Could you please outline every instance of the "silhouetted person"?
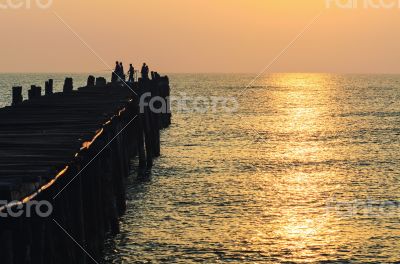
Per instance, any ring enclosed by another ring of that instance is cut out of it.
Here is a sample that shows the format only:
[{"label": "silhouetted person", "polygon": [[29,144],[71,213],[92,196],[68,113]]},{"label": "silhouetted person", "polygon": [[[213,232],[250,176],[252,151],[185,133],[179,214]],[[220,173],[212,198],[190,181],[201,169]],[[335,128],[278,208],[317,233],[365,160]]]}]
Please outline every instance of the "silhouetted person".
[{"label": "silhouetted person", "polygon": [[112,82],[114,82],[118,81],[120,74],[120,65],[118,61],[116,61],[116,64],[115,69],[112,75]]},{"label": "silhouetted person", "polygon": [[146,64],[145,62],[142,67],[141,73],[142,77],[142,79],[149,79],[149,75],[148,77],[149,72],[149,68]]},{"label": "silhouetted person", "polygon": [[124,63],[120,62],[120,77],[124,82],[125,80],[125,76],[123,64]]},{"label": "silhouetted person", "polygon": [[130,66],[128,73],[129,75],[129,80],[127,81],[131,82],[134,82],[134,71],[135,71],[133,66],[131,63]]}]

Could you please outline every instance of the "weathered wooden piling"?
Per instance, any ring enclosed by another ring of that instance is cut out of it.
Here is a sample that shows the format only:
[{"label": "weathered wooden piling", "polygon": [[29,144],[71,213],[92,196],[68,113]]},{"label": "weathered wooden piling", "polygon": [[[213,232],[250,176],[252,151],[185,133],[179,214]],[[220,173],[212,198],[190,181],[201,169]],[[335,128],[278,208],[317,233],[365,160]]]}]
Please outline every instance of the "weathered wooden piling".
[{"label": "weathered wooden piling", "polygon": [[95,86],[95,80],[96,80],[94,76],[90,75],[88,78],[87,83],[87,87],[91,87]]},{"label": "weathered wooden piling", "polygon": [[[34,263],[64,264],[77,263],[92,263],[91,259],[75,244],[78,243],[98,261],[101,257],[107,232],[115,233],[119,232],[119,217],[126,211],[126,181],[130,171],[130,161],[137,156],[143,168],[149,169],[155,157],[159,155],[159,131],[165,126],[168,113],[154,113],[148,105],[141,112],[140,96],[147,92],[152,93],[147,102],[157,95],[170,94],[162,89],[169,89],[167,79],[157,78],[153,80],[145,80],[127,87],[117,83],[109,84],[83,87],[74,92],[72,79],[67,78],[64,85],[64,93],[47,93],[41,97],[38,88],[31,89],[32,100],[24,101],[19,97],[13,100],[13,106],[0,109],[0,200],[17,200],[19,203],[0,208],[0,255],[1,263],[11,264]],[[49,201],[53,209],[52,214],[45,217],[36,211],[40,206],[35,203]],[[23,208],[26,213],[30,207],[31,216],[10,217],[10,212]],[[23,89],[16,89],[15,94],[21,94]]]},{"label": "weathered wooden piling", "polygon": [[49,80],[45,82],[45,95],[49,95],[53,94],[53,79],[49,79]]},{"label": "weathered wooden piling", "polygon": [[28,99],[31,100],[37,98],[41,96],[41,87],[40,87],[33,85],[32,85],[30,90],[28,90]]},{"label": "weathered wooden piling", "polygon": [[63,90],[64,93],[71,93],[73,89],[73,79],[71,78],[66,78],[64,83]]},{"label": "weathered wooden piling", "polygon": [[18,87],[13,87],[12,90],[12,105],[14,106],[19,104],[22,103],[23,99],[22,92],[22,87],[20,86],[16,86]]},{"label": "weathered wooden piling", "polygon": [[98,87],[102,87],[106,85],[107,83],[106,79],[103,77],[100,77],[96,78],[96,84],[94,84]]},{"label": "weathered wooden piling", "polygon": [[28,89],[28,100],[32,100],[35,96],[35,86],[33,85],[29,91]]}]

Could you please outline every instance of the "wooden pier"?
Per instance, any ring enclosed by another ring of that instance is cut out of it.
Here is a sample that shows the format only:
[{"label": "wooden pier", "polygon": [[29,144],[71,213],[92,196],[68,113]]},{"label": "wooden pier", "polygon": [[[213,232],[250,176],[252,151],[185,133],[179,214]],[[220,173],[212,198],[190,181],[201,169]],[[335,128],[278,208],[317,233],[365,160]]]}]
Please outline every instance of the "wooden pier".
[{"label": "wooden pier", "polygon": [[[146,98],[147,103],[156,96],[166,100],[170,92],[168,77],[161,77],[157,74],[151,79],[141,79],[134,83],[106,83],[104,78],[88,77],[88,86],[73,90],[73,79],[66,78],[62,93],[53,93],[53,80],[46,82],[43,96],[41,87],[32,86],[29,92],[29,100],[22,101],[22,87],[13,87],[13,102],[11,106],[0,109],[0,200],[4,202],[0,206],[0,263],[9,264],[47,263],[51,264],[92,263],[101,259],[104,244],[107,234],[114,234],[119,232],[119,217],[124,214],[126,208],[125,185],[132,169],[137,171],[139,177],[144,177],[153,164],[153,159],[160,155],[160,130],[169,126],[171,122],[171,116],[168,112],[154,113],[146,103],[144,108],[139,106],[141,95],[150,92],[152,97]],[[45,218],[40,213],[40,201],[48,201],[52,208],[52,214]],[[139,161],[139,168],[131,168],[131,162],[136,157]],[[24,212],[20,217],[11,216],[9,212]],[[10,201],[18,201],[10,205]]]}]

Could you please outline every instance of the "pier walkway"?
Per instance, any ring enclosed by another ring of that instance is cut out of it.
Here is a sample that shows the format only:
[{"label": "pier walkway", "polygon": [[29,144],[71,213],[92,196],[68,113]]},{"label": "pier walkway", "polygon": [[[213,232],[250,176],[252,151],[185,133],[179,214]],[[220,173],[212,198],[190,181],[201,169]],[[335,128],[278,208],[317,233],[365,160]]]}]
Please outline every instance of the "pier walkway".
[{"label": "pier walkway", "polygon": [[[65,80],[64,91],[60,93],[53,93],[53,80],[46,82],[43,97],[40,87],[32,86],[29,92],[29,100],[22,101],[21,87],[13,87],[13,105],[0,109],[0,201],[0,262],[5,264],[18,263],[95,263],[93,259],[100,259],[107,233],[119,233],[119,217],[125,213],[125,183],[132,169],[137,170],[139,177],[144,177],[151,168],[154,158],[160,155],[160,130],[169,126],[172,116],[168,113],[153,113],[147,105],[141,112],[139,105],[140,96],[147,92],[151,92],[151,97],[147,98],[147,102],[156,96],[166,99],[170,92],[168,77],[158,77],[152,80],[140,80],[131,84],[113,83],[106,83],[105,79],[89,76],[88,86],[73,90],[73,80],[69,78]],[[51,208],[51,214],[45,217],[40,214],[46,206]],[[131,161],[135,158],[139,159],[139,168],[131,168]]]}]

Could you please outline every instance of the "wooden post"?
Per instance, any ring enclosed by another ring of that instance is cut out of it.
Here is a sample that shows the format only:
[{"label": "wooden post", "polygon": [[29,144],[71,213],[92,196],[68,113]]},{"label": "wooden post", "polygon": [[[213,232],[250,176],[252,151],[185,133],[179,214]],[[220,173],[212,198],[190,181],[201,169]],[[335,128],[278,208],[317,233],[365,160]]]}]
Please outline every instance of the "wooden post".
[{"label": "wooden post", "polygon": [[95,85],[95,77],[91,75],[88,77],[87,83],[87,87],[94,87]]},{"label": "wooden post", "polygon": [[22,103],[23,99],[22,94],[22,87],[18,86],[19,87],[13,87],[12,90],[12,105],[17,105],[21,103]]},{"label": "wooden post", "polygon": [[153,133],[151,125],[152,121],[151,119],[152,115],[148,106],[145,108],[144,121],[145,140],[146,150],[146,155],[147,169],[148,169],[152,168],[153,164],[154,150],[154,142]]},{"label": "wooden post", "polygon": [[[144,128],[146,151],[146,155],[147,169],[148,169],[152,168],[153,164],[153,159],[155,156],[154,137],[153,116],[154,116],[151,108],[149,104],[145,106],[144,110]],[[147,103],[151,102],[150,101],[154,96],[152,87],[153,85],[152,81],[150,79],[146,79],[142,81],[142,84],[145,92],[150,92],[152,97],[148,98],[148,99]]]},{"label": "wooden post", "polygon": [[32,85],[30,90],[28,90],[28,99],[30,100],[41,96],[41,87],[38,87],[34,85]]},{"label": "wooden post", "polygon": [[42,88],[38,86],[34,86],[34,97],[37,98],[41,96],[41,92]]},{"label": "wooden post", "polygon": [[138,96],[135,102],[137,110],[138,116],[136,120],[137,120],[135,125],[136,131],[136,138],[137,148],[139,163],[138,173],[138,177],[143,177],[146,169],[146,163],[145,140],[145,110],[144,106],[140,106],[139,103],[141,97],[145,93],[144,80],[141,78],[139,78],[138,82],[138,86],[137,93],[138,91]]},{"label": "wooden post", "polygon": [[140,171],[146,168],[146,160],[144,144],[144,139],[143,118],[143,114],[141,113],[140,112],[137,118],[138,119],[136,129],[136,133],[137,139],[136,137],[138,149],[139,167],[139,173],[140,175]]},{"label": "wooden post", "polygon": [[164,80],[163,84],[163,88],[165,91],[164,99],[168,102],[167,105],[167,112],[165,120],[165,128],[169,127],[171,124],[172,113],[171,112],[171,106],[169,102],[170,93],[170,89],[169,80],[168,76],[166,76],[162,79]]},{"label": "wooden post", "polygon": [[99,77],[97,78],[96,79],[96,86],[99,87],[103,87],[107,85],[107,82],[105,78],[103,77]]},{"label": "wooden post", "polygon": [[52,94],[53,92],[53,79],[50,79],[48,80],[49,84],[49,88],[51,91]]},{"label": "wooden post", "polygon": [[34,97],[34,91],[32,90],[32,86],[30,90],[28,90],[28,100],[32,100]]},{"label": "wooden post", "polygon": [[71,78],[66,78],[64,83],[63,90],[64,93],[71,93],[73,90],[73,79]]},{"label": "wooden post", "polygon": [[49,82],[47,81],[45,81],[45,95],[47,95],[51,94],[49,88]]},{"label": "wooden post", "polygon": [[45,95],[49,95],[53,94],[53,81],[54,80],[50,79],[49,80],[45,82]]}]

